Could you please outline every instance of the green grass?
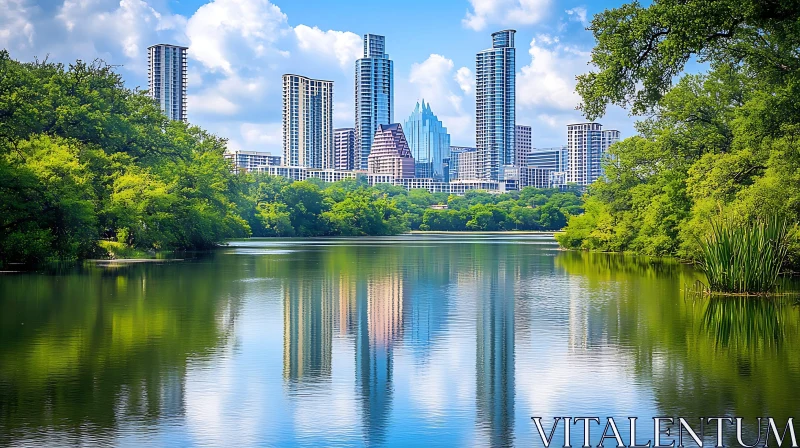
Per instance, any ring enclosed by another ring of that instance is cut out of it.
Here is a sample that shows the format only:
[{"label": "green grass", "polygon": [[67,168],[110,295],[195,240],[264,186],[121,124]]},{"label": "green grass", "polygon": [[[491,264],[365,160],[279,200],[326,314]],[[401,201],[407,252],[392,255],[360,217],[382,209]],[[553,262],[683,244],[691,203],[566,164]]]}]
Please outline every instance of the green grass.
[{"label": "green grass", "polygon": [[772,217],[748,222],[729,219],[712,220],[710,234],[699,241],[702,250],[699,263],[708,280],[708,287],[712,293],[755,294],[773,292],[776,288],[781,269],[787,257],[789,232],[790,228],[786,220],[776,217]]}]

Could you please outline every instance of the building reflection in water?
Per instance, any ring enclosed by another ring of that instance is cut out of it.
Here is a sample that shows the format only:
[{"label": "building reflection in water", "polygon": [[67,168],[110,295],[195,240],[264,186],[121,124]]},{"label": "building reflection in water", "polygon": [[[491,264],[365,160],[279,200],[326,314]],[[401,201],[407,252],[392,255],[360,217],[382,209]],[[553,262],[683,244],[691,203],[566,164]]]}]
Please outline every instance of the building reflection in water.
[{"label": "building reflection in water", "polygon": [[308,382],[312,383],[322,380],[330,379],[332,350],[333,321],[333,291],[321,282],[314,282],[306,280],[301,280],[294,285],[284,285],[284,355],[283,368],[284,378],[292,385],[296,386],[300,383]]},{"label": "building reflection in water", "polygon": [[403,280],[398,272],[391,272],[381,276],[373,275],[368,279],[366,285],[358,285],[360,292],[366,289],[366,295],[360,293],[357,297],[357,331],[355,344],[356,368],[356,388],[362,402],[362,418],[366,437],[370,443],[379,443],[383,441],[390,412],[393,392],[392,377],[392,361],[394,344],[401,338],[404,294]]},{"label": "building reflection in water", "polygon": [[513,272],[506,272],[504,260],[498,260],[499,265],[494,268],[479,271],[475,284],[479,291],[476,324],[476,393],[478,426],[487,434],[491,446],[507,446],[512,444],[514,427],[514,386],[515,364],[514,354],[515,336],[515,293]]}]

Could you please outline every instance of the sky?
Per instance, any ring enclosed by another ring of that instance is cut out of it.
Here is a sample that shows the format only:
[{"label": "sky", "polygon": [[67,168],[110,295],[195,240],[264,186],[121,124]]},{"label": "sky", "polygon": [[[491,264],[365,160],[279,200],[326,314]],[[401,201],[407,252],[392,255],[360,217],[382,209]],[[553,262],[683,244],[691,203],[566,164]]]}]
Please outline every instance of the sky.
[{"label": "sky", "polygon": [[[0,47],[8,49],[13,59],[28,61],[36,57],[59,62],[100,59],[117,66],[128,87],[147,89],[147,46],[157,43],[170,43],[188,46],[188,121],[229,140],[229,148],[281,153],[281,74],[290,73],[334,81],[334,127],[354,126],[354,61],[363,54],[362,37],[367,32],[386,36],[386,51],[394,62],[395,101],[394,120],[401,123],[411,114],[417,101],[424,99],[447,128],[453,145],[473,146],[475,141],[475,110],[474,87],[475,54],[491,46],[491,32],[508,28],[516,29],[516,122],[532,126],[534,148],[566,144],[566,124],[586,121],[576,108],[579,99],[574,90],[576,75],[591,70],[589,63],[593,37],[586,28],[594,13],[621,5],[622,1],[494,0],[406,0],[395,2],[376,1],[270,0],[0,0]],[[634,134],[633,119],[622,109],[610,107],[606,116],[597,120],[607,129],[620,129],[623,138]]]}]

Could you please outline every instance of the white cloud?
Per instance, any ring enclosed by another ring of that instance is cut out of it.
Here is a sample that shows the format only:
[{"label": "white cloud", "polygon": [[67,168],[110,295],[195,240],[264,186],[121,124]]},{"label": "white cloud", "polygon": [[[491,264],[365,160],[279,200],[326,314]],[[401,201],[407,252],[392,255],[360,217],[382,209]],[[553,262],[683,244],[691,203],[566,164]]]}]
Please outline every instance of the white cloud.
[{"label": "white cloud", "polygon": [[462,22],[465,26],[476,31],[481,31],[489,24],[502,26],[519,25],[531,25],[540,22],[547,14],[550,4],[550,0],[469,0],[473,10],[468,10]]},{"label": "white cloud", "polygon": [[192,116],[196,114],[221,115],[231,115],[236,114],[239,110],[239,106],[217,91],[211,90],[207,90],[197,94],[189,95],[187,99],[187,109]]},{"label": "white cloud", "polygon": [[286,26],[287,16],[275,5],[266,0],[214,0],[199,8],[187,22],[186,33],[190,41],[189,55],[213,71],[221,71],[229,75],[234,73],[236,64],[252,64],[254,58],[260,58],[270,54],[281,54],[274,46],[278,39],[287,32]]},{"label": "white cloud", "polygon": [[588,25],[587,15],[587,11],[585,7],[576,7],[564,11],[570,16],[570,20],[574,20],[579,22],[585,25]]},{"label": "white cloud", "polygon": [[575,76],[586,71],[588,61],[590,57],[589,53],[560,43],[559,39],[546,35],[537,35],[531,42],[529,52],[532,59],[530,64],[523,66],[517,76],[517,105],[521,108],[548,108],[563,111],[574,110],[579,102],[579,97],[575,91]]},{"label": "white cloud", "polygon": [[103,0],[94,1],[78,0],[65,0],[55,17],[65,29],[67,33],[67,39],[79,42],[90,42],[97,46],[104,46],[110,43],[121,51],[135,69],[143,72],[145,68],[145,50],[147,46],[158,41],[157,36],[165,31],[173,31],[177,37],[185,26],[186,19],[182,16],[159,12],[143,0],[121,0],[117,1]]},{"label": "white cloud", "polygon": [[35,28],[33,24],[30,20],[30,7],[22,0],[0,0],[0,48],[9,48],[16,45],[22,45],[31,46],[34,42]]},{"label": "white cloud", "polygon": [[353,69],[353,62],[361,56],[363,52],[363,47],[362,38],[354,33],[333,30],[323,31],[316,26],[312,28],[301,24],[294,28],[294,32],[297,39],[299,48],[303,51],[327,58],[335,58],[343,69]]},{"label": "white cloud", "polygon": [[464,93],[469,94],[474,90],[475,82],[473,74],[469,68],[465,67],[461,67],[456,71],[455,79]]},{"label": "white cloud", "polygon": [[242,123],[240,127],[240,132],[246,145],[250,146],[274,149],[276,147],[280,149],[282,142],[282,123]]}]

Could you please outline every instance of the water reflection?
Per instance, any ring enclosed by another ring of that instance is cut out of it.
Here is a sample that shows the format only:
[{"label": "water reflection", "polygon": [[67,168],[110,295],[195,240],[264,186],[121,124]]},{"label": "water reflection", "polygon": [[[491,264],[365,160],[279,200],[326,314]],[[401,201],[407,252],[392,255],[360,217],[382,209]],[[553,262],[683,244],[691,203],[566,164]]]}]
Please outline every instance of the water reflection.
[{"label": "water reflection", "polygon": [[[749,418],[766,415],[782,419],[797,413],[800,402],[786,393],[800,386],[800,313],[793,299],[697,298],[685,294],[699,274],[682,264],[625,256],[556,251],[551,239],[539,236],[427,236],[387,238],[241,242],[205,258],[185,263],[104,268],[89,267],[53,275],[0,276],[0,445],[54,443],[193,445],[228,443],[246,445],[332,444],[402,445],[425,439],[433,444],[490,446],[529,445],[539,440],[530,422],[531,415],[679,415],[689,417],[727,414]],[[582,436],[576,428],[573,444]]]},{"label": "water reflection", "polygon": [[510,445],[513,438],[514,419],[515,329],[515,295],[513,267],[506,266],[506,260],[499,260],[498,269],[477,269],[475,279],[475,286],[479,294],[479,307],[476,322],[476,393],[477,415],[479,426],[487,433],[490,446],[503,446]]}]

